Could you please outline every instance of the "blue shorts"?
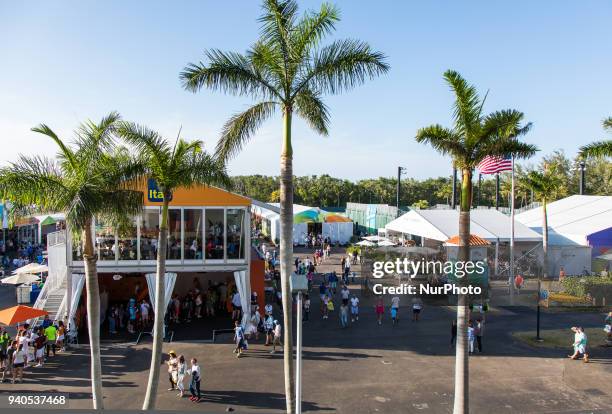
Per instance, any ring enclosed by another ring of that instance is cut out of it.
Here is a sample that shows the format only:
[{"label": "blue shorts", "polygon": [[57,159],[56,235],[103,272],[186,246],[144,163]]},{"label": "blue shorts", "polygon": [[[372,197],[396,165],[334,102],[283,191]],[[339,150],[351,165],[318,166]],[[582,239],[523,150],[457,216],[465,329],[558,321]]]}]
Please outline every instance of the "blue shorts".
[{"label": "blue shorts", "polygon": [[396,308],[392,308],[391,311],[391,317],[394,319],[396,319],[397,315],[397,310]]}]

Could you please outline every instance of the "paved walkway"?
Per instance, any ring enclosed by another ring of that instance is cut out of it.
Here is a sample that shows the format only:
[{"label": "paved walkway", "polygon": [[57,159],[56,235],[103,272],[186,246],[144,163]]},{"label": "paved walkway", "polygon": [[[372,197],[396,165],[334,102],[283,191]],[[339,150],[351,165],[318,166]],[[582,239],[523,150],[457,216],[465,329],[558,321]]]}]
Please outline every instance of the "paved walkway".
[{"label": "paved walkway", "polygon": [[[450,413],[452,409],[454,351],[449,347],[450,322],[454,316],[450,308],[429,306],[424,309],[420,323],[411,322],[404,310],[398,326],[392,327],[388,313],[382,327],[376,324],[371,299],[363,299],[360,320],[345,329],[340,328],[337,313],[323,321],[318,314],[318,294],[313,294],[311,320],[304,325],[304,412],[377,413]],[[609,384],[612,377],[612,349],[593,348],[593,362],[589,364],[566,359],[567,350],[535,349],[513,339],[511,331],[534,329],[535,313],[529,308],[499,308],[487,315],[487,329],[484,341],[484,353],[470,357],[471,408],[473,413],[537,413],[612,412],[612,390]],[[237,412],[282,413],[284,409],[283,353],[272,355],[262,341],[250,341],[250,348],[243,358],[237,360],[232,352],[231,336],[227,335],[214,344],[182,343],[165,344],[165,351],[172,349],[188,358],[195,356],[202,362],[204,401],[196,405],[169,392],[164,368],[159,386],[158,409],[222,412],[231,407]],[[105,408],[139,409],[143,399],[150,358],[150,342],[138,346],[118,345],[103,347]],[[0,386],[0,393],[51,390],[71,392],[71,408],[90,408],[88,353],[85,348],[52,359],[46,367],[29,370],[24,384]],[[599,326],[602,319],[600,314],[543,313],[542,326],[548,329],[576,325]],[[321,267],[320,271],[328,271],[332,265],[339,269],[339,256],[335,255],[331,262]],[[568,331],[568,343],[573,338]]]}]

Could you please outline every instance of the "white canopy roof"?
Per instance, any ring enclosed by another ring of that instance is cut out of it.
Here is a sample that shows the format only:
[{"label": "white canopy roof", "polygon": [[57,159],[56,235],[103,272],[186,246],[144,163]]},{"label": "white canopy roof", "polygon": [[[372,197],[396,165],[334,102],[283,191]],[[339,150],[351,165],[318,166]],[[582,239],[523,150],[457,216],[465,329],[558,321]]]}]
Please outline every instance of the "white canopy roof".
[{"label": "white canopy roof", "polygon": [[[612,227],[612,196],[598,196],[574,195],[551,203],[547,205],[547,212],[549,231],[549,238],[552,234],[551,244],[573,244],[588,245],[587,236]],[[535,208],[516,215],[516,220],[538,232],[542,233],[542,208]]]},{"label": "white canopy roof", "polygon": [[[419,236],[443,242],[458,234],[459,210],[412,210],[387,224],[385,228],[392,231]],[[505,242],[510,241],[510,217],[494,209],[476,209],[471,211],[470,233],[492,242],[498,241]],[[538,233],[515,221],[515,241],[537,242],[541,241],[541,237]]]}]

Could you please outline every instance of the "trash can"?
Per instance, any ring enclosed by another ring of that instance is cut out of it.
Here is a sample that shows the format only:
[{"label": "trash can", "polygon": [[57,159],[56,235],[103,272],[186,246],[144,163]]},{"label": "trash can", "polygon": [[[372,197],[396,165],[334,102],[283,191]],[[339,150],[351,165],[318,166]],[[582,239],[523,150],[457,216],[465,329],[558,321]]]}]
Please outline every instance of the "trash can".
[{"label": "trash can", "polygon": [[16,288],[17,298],[17,303],[19,304],[26,303],[30,303],[30,298],[31,286],[29,285],[21,285]]}]

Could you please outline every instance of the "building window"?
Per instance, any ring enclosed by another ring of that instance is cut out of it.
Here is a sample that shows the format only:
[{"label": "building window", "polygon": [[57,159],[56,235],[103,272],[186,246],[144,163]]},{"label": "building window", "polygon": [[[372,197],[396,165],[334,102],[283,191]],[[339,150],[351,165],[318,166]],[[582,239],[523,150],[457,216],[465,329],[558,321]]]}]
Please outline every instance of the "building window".
[{"label": "building window", "polygon": [[206,209],[206,226],[205,230],[206,236],[206,259],[214,259],[212,260],[224,259],[224,209]]},{"label": "building window", "polygon": [[168,240],[167,259],[172,260],[181,260],[181,209],[169,209],[168,214],[169,218],[168,225]]},{"label": "building window", "polygon": [[202,260],[202,231],[203,227],[202,222],[202,209],[186,209],[183,211],[184,217],[184,238],[185,236],[184,250],[185,260]]},{"label": "building window", "polygon": [[141,219],[140,238],[140,248],[141,260],[156,260],[158,244],[160,220],[158,209],[145,209]]},{"label": "building window", "polygon": [[115,239],[115,233],[112,226],[104,222],[104,220],[96,219],[95,228],[95,235],[96,249],[99,256],[99,260],[104,261],[114,261],[116,248]]},{"label": "building window", "polygon": [[245,236],[244,232],[245,210],[241,209],[227,209],[227,259],[244,259]]},{"label": "building window", "polygon": [[119,260],[137,260],[137,226],[136,217],[121,224],[118,228],[118,236],[119,240],[118,245]]}]

